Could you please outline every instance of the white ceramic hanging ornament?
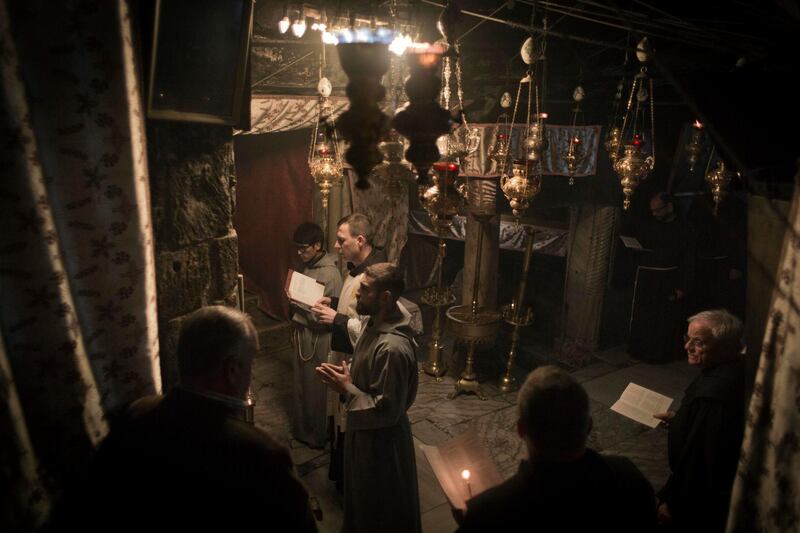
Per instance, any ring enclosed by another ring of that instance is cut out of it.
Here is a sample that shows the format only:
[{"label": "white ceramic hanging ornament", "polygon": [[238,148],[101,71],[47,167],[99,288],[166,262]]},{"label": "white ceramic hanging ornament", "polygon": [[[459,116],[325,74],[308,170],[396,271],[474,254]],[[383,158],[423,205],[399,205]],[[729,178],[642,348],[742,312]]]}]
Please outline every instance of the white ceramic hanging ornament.
[{"label": "white ceramic hanging ornament", "polygon": [[326,77],[322,77],[319,81],[317,88],[318,93],[324,98],[326,98],[330,96],[332,92],[332,86],[330,81]]},{"label": "white ceramic hanging ornament", "polygon": [[511,107],[512,103],[512,98],[510,93],[506,91],[502,95],[500,101],[500,105],[503,109],[507,109]]},{"label": "white ceramic hanging ornament", "polygon": [[532,36],[526,39],[522,45],[520,50],[520,54],[523,60],[527,65],[531,65],[536,60],[534,46],[534,40]]},{"label": "white ceramic hanging ornament", "polygon": [[586,94],[584,89],[583,87],[579,85],[575,89],[572,96],[574,101],[577,103],[579,103],[584,99]]}]

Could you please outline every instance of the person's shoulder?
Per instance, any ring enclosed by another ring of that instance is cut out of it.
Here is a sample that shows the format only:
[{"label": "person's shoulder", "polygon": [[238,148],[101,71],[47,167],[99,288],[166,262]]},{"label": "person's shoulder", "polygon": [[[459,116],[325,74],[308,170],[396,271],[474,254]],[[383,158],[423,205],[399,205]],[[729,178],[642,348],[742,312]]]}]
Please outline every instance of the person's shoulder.
[{"label": "person's shoulder", "polygon": [[608,467],[615,478],[620,481],[632,482],[643,482],[649,484],[645,477],[635,464],[629,458],[622,456],[614,455],[596,454]]},{"label": "person's shoulder", "polygon": [[492,487],[477,495],[468,501],[467,511],[459,531],[484,531],[486,527],[509,527],[511,521],[515,523],[525,515],[525,510],[530,504],[524,484],[521,480],[519,474],[515,475],[496,486]]},{"label": "person's shoulder", "polygon": [[262,456],[273,460],[279,466],[291,467],[291,457],[287,448],[281,444],[262,429],[256,427],[252,424],[238,419],[231,418],[226,421],[225,428],[231,439],[237,443],[237,448],[253,452]]}]

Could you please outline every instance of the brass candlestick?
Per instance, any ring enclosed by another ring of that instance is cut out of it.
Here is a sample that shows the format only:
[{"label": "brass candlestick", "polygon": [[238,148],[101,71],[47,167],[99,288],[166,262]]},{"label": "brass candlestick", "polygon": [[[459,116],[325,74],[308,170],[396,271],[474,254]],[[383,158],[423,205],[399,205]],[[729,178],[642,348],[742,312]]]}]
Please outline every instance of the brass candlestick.
[{"label": "brass candlestick", "polygon": [[526,227],[526,246],[520,280],[516,297],[511,304],[504,306],[502,310],[504,321],[513,326],[512,341],[507,360],[505,373],[500,382],[499,387],[501,391],[506,392],[516,389],[516,381],[511,372],[516,355],[520,328],[530,325],[533,320],[531,308],[523,305],[528,273],[533,250],[534,232],[532,228]]},{"label": "brass candlestick", "polygon": [[455,183],[459,170],[458,164],[448,161],[433,163],[435,184],[426,190],[422,196],[422,201],[436,228],[439,236],[437,264],[436,268],[437,280],[436,286],[428,288],[423,294],[422,302],[433,307],[435,311],[431,340],[429,344],[429,360],[423,364],[423,371],[440,381],[446,370],[442,363],[442,357],[443,347],[441,331],[441,311],[442,307],[453,305],[454,297],[450,289],[443,286],[442,274],[446,252],[446,245],[444,237],[449,230],[453,218],[457,213],[463,202],[461,197],[455,189]]},{"label": "brass candlestick", "polygon": [[466,186],[468,208],[474,220],[480,224],[475,257],[475,268],[472,291],[471,305],[452,306],[446,313],[449,328],[456,339],[467,345],[466,366],[455,386],[455,390],[447,397],[451,399],[463,392],[473,393],[483,400],[487,399],[481,388],[474,370],[474,353],[476,344],[487,344],[493,342],[497,334],[501,317],[499,312],[479,306],[480,267],[484,232],[490,219],[494,216],[497,184],[494,178],[471,178]]}]

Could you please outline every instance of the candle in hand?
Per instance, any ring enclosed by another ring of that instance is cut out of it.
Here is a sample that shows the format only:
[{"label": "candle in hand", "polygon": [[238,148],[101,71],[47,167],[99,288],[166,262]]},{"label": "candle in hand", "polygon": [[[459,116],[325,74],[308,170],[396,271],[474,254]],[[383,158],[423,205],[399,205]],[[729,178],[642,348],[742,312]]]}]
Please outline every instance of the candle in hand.
[{"label": "candle in hand", "polygon": [[469,481],[471,474],[469,470],[468,469],[464,469],[461,474],[461,475],[464,480],[465,481],[469,497],[472,498],[471,486],[470,485]]}]

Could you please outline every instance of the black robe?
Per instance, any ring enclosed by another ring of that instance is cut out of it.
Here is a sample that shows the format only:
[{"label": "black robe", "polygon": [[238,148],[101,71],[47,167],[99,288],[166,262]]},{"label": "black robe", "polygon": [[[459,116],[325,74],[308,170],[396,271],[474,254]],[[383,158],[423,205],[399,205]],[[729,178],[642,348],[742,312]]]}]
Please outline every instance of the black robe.
[{"label": "black robe", "polygon": [[676,531],[702,531],[710,533],[724,530],[728,509],[744,428],[744,361],[740,358],[705,370],[687,387],[681,406],[670,424],[668,442],[669,461],[672,474],[659,494],[659,499],[668,504]]},{"label": "black robe", "polygon": [[520,531],[553,532],[606,531],[639,533],[653,531],[656,525],[655,500],[652,487],[631,461],[624,457],[604,456],[588,448],[583,457],[575,461],[565,462],[522,462],[518,472],[507,481],[478,495],[467,502],[467,511],[458,533]]},{"label": "black robe", "polygon": [[177,388],[164,397],[147,397],[134,403],[132,419],[113,429],[97,451],[85,482],[69,494],[54,517],[52,531],[317,531],[308,506],[308,496],[303,486],[294,476],[289,452],[259,429],[237,418],[234,403]]}]

